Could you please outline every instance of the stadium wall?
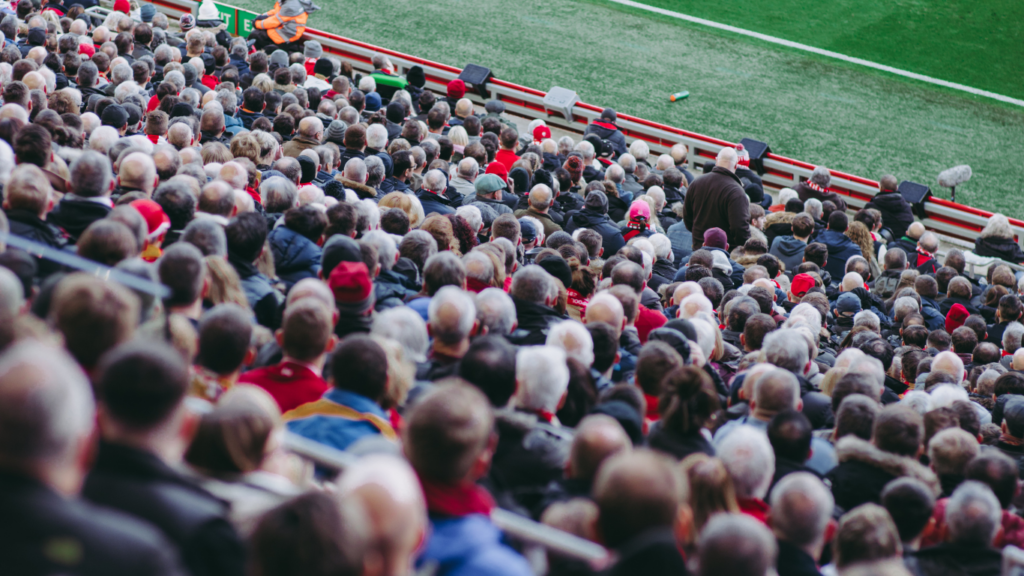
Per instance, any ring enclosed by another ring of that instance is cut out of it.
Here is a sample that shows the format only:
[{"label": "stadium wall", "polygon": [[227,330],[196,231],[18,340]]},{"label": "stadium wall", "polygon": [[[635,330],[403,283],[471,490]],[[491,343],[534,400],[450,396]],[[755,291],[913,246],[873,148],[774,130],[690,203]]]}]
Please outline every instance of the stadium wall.
[{"label": "stadium wall", "polygon": [[[372,71],[371,56],[377,53],[386,54],[401,74],[416,64],[424,69],[426,80],[426,88],[443,95],[449,81],[458,77],[461,69],[307,27],[306,37],[320,41],[326,53],[348,60],[355,70],[367,74]],[[571,109],[571,119],[565,117],[563,112],[544,105],[545,92],[493,78],[485,87],[491,97],[505,102],[507,112],[531,119],[542,118],[547,124],[581,135],[588,124],[601,113],[603,107],[578,101]],[[722,147],[736,145],[730,142],[632,116],[619,112],[617,123],[628,138],[645,140],[656,154],[666,153],[676,143],[686,144],[690,151],[688,159],[691,170],[708,159],[713,160]],[[925,226],[937,233],[972,244],[991,216],[990,212],[932,197],[923,204]],[[766,187],[776,192],[785,187],[792,187],[809,177],[815,165],[775,154],[769,154],[764,161],[765,173],[762,177]],[[831,188],[847,198],[847,202],[853,210],[863,207],[878,191],[878,182],[871,179],[832,170]],[[186,12],[194,14],[199,4],[191,0],[150,0],[158,10],[175,18]],[[1010,219],[1017,241],[1024,239],[1024,220]],[[465,96],[481,106],[488,100],[471,91]],[[235,10],[244,14],[248,12],[221,3],[222,10]]]}]

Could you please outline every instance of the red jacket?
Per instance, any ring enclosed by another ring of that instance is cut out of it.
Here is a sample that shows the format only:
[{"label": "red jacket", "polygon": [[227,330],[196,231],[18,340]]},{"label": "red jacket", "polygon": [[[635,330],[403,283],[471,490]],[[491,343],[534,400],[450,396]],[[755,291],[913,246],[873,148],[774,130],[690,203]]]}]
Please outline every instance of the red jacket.
[{"label": "red jacket", "polygon": [[514,163],[520,159],[520,157],[516,155],[514,151],[499,149],[495,156],[495,161],[505,166],[506,170],[511,170]]},{"label": "red jacket", "polygon": [[639,304],[637,317],[634,324],[637,330],[639,338],[641,343],[646,343],[650,332],[665,325],[667,321],[666,317],[660,312],[649,309]]},{"label": "red jacket", "polygon": [[307,366],[287,360],[277,365],[263,368],[244,373],[239,379],[240,383],[253,384],[265,389],[277,402],[283,414],[305,403],[317,400],[329,389],[329,385],[317,374]]}]

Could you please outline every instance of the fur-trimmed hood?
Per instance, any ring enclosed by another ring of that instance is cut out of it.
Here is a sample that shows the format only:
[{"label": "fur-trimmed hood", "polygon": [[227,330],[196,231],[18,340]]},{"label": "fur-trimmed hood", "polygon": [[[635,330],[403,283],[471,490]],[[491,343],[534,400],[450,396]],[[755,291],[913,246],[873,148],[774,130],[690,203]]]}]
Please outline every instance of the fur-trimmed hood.
[{"label": "fur-trimmed hood", "polygon": [[783,212],[771,212],[766,216],[765,225],[766,229],[769,226],[776,224],[791,224],[797,215],[796,213],[781,211]]},{"label": "fur-trimmed hood", "polygon": [[858,461],[880,469],[892,475],[899,477],[905,476],[919,480],[929,486],[937,498],[943,492],[938,478],[934,472],[914,459],[883,451],[872,444],[855,436],[849,435],[839,440],[836,444],[836,455],[839,462]]},{"label": "fur-trimmed hood", "polygon": [[342,184],[347,188],[353,190],[360,199],[374,199],[377,197],[377,193],[375,189],[364,184],[353,181],[338,174],[334,179]]}]

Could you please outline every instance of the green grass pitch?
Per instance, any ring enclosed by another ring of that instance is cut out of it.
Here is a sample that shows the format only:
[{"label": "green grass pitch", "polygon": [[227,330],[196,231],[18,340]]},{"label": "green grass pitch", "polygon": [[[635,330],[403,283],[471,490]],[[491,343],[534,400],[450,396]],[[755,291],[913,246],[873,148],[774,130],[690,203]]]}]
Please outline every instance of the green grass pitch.
[{"label": "green grass pitch", "polygon": [[[1024,109],[859,67],[599,0],[427,0],[319,0],[322,10],[311,16],[309,26],[455,66],[475,63],[489,66],[498,78],[543,90],[556,85],[576,90],[583,101],[734,142],[747,136],[768,142],[776,153],[874,179],[886,173],[931,185],[937,196],[949,197],[934,181],[941,170],[959,164],[971,164],[975,177],[957,190],[957,201],[1024,219]],[[830,3],[795,0],[725,4],[694,0],[643,0],[653,5],[1010,96],[1024,98],[1024,2],[1007,0],[834,0]],[[261,12],[270,7],[270,0],[235,0],[243,8]],[[691,98],[670,104],[668,94],[688,89]]]}]

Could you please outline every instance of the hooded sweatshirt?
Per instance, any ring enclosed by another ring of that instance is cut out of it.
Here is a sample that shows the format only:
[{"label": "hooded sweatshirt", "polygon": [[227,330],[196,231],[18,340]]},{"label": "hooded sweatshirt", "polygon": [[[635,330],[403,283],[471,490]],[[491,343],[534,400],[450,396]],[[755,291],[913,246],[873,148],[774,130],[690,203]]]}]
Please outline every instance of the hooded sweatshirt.
[{"label": "hooded sweatshirt", "polygon": [[776,236],[773,241],[769,253],[779,259],[784,265],[786,271],[795,270],[802,263],[804,251],[807,245],[806,242],[799,240],[792,236]]}]

